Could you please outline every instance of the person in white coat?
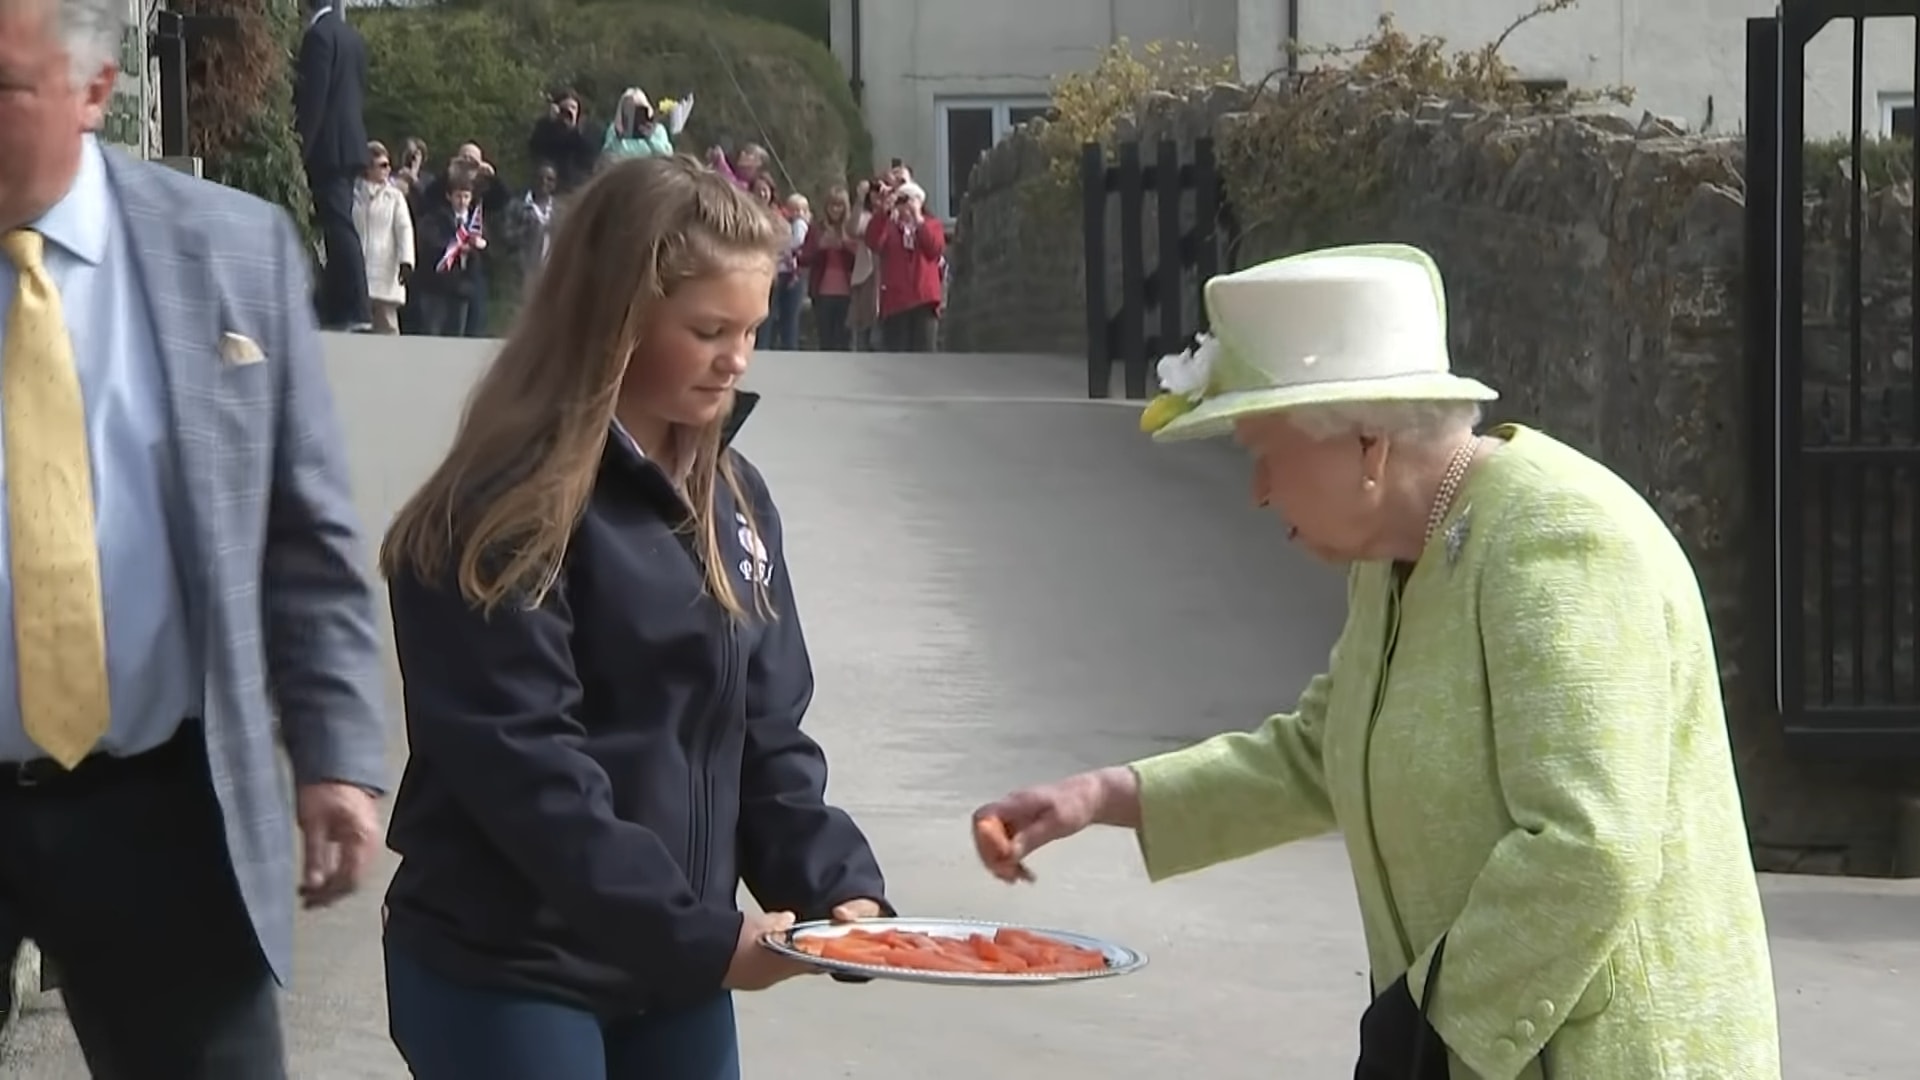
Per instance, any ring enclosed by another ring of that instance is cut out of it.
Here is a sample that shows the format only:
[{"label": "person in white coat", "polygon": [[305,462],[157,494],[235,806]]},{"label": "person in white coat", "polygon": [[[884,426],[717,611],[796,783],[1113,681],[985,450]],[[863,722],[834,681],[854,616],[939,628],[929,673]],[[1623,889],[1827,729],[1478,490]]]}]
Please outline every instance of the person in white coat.
[{"label": "person in white coat", "polygon": [[369,164],[366,174],[357,182],[353,216],[362,243],[372,315],[373,333],[395,335],[400,332],[399,315],[406,302],[406,286],[415,262],[414,226],[404,189],[393,183],[390,156],[382,142],[369,142]]}]

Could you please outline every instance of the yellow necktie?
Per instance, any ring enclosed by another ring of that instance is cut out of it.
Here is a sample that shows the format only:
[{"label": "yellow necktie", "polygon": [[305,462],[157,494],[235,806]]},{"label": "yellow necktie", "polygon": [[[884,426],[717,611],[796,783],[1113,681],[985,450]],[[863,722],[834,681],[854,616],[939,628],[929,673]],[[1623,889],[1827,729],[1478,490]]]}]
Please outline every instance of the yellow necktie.
[{"label": "yellow necktie", "polygon": [[4,464],[19,703],[26,736],[69,770],[92,751],[109,728],[110,712],[105,659],[105,637],[89,452],[81,389],[58,293],[42,262],[44,242],[40,233],[17,229],[0,237],[0,248],[17,270],[17,284],[0,357],[0,408],[4,423]]}]

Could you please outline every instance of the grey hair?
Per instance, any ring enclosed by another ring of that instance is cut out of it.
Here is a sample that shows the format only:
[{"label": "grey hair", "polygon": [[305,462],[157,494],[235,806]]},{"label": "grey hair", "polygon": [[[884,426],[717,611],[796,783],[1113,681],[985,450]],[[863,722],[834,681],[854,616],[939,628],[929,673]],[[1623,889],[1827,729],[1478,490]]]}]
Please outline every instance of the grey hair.
[{"label": "grey hair", "polygon": [[1411,401],[1407,402],[1359,402],[1304,406],[1285,412],[1288,423],[1313,439],[1322,440],[1349,434],[1376,436],[1404,442],[1445,441],[1471,431],[1477,426],[1482,416],[1480,403],[1469,401]]},{"label": "grey hair", "polygon": [[69,53],[71,78],[76,88],[82,87],[98,76],[102,68],[117,62],[130,13],[128,0],[42,0],[49,3],[54,14],[59,39]]}]

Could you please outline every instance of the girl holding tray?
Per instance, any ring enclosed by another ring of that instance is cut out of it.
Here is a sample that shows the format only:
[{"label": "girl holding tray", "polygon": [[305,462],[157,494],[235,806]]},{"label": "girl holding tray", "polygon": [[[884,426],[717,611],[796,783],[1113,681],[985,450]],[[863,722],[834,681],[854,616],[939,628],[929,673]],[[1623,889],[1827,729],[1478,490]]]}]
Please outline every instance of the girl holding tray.
[{"label": "girl holding tray", "polygon": [[[826,760],[800,726],[814,686],[774,504],[760,475],[730,444],[756,400],[740,390],[788,230],[724,177],[686,157],[616,163],[578,192],[514,330],[476,389],[445,461],[397,516],[380,555],[390,592],[411,756],[391,814],[390,844],[402,859],[386,899],[385,952],[391,1035],[418,1080],[737,1080],[740,1070],[731,992],[761,990],[808,970],[759,946],[760,937],[804,919],[890,915],[880,869],[860,829],[825,799]],[[770,914],[745,916],[735,906],[742,879]]]},{"label": "girl holding tray", "polygon": [[1335,829],[1344,836],[1357,886],[1376,996],[1361,1020],[1360,1080],[1778,1078],[1782,1070],[1767,937],[1729,745],[1711,629],[1693,568],[1657,512],[1619,476],[1551,436],[1512,425],[1476,432],[1479,409],[1495,392],[1449,371],[1444,295],[1437,267],[1419,250],[1380,244],[1298,256],[1209,281],[1205,298],[1218,338],[1162,363],[1163,393],[1142,421],[1162,441],[1232,434],[1254,459],[1253,499],[1284,517],[1291,536],[1321,558],[1350,565],[1347,620],[1325,673],[1309,682],[1294,711],[1185,749],[1017,793],[978,812],[979,823],[1013,831],[1008,848],[977,840],[991,871],[1013,881],[1032,850],[1098,822],[1135,829],[1149,875],[1160,880]]}]

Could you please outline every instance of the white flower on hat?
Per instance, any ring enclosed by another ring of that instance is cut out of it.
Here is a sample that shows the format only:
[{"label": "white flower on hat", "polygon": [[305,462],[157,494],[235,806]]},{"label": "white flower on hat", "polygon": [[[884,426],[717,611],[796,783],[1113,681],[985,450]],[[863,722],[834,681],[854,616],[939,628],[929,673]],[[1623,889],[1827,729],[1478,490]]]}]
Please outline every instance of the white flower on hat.
[{"label": "white flower on hat", "polygon": [[1181,353],[1168,355],[1159,361],[1156,370],[1162,390],[1148,405],[1141,418],[1141,430],[1152,433],[1199,404],[1205,396],[1211,382],[1213,366],[1220,352],[1220,345],[1212,335],[1203,333],[1196,336],[1194,345]]},{"label": "white flower on hat", "polygon": [[1166,356],[1159,361],[1156,368],[1163,391],[1183,397],[1196,404],[1203,398],[1210,382],[1212,368],[1219,351],[1218,341],[1211,335],[1203,333],[1197,336],[1195,345],[1181,353]]}]

